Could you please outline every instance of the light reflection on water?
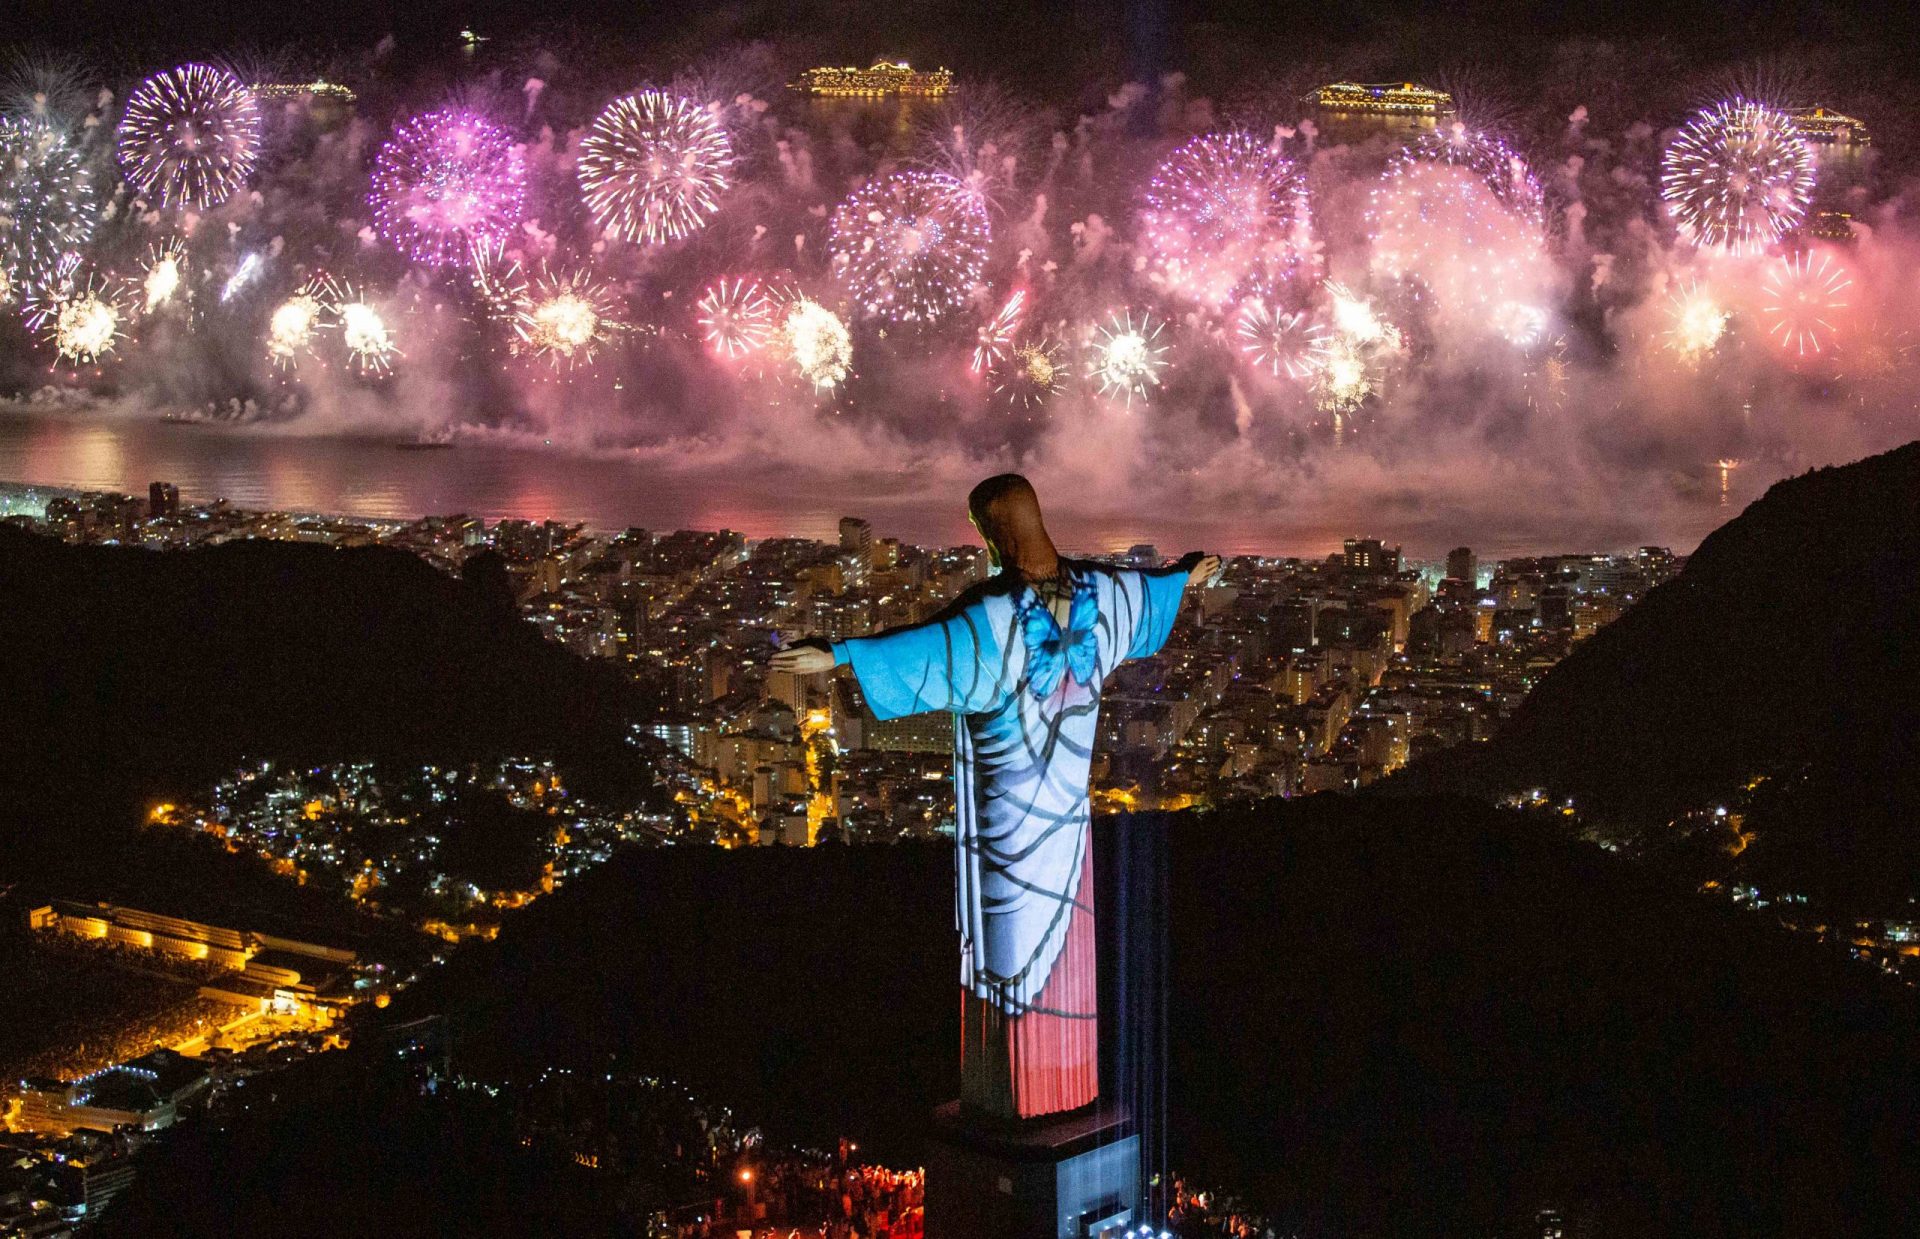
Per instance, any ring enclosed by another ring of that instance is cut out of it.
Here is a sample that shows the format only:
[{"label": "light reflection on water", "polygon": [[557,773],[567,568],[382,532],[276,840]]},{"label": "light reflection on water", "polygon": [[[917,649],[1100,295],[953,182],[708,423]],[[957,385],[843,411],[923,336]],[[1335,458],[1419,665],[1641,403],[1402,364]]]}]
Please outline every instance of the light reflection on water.
[{"label": "light reflection on water", "polygon": [[[929,545],[972,543],[977,539],[964,516],[964,485],[929,482],[907,471],[822,478],[775,465],[725,469],[697,465],[669,470],[628,458],[468,443],[442,449],[403,449],[390,439],[298,436],[218,424],[169,422],[0,406],[0,482],[142,494],[153,480],[172,481],[191,502],[225,497],[240,508],[406,519],[459,512],[484,517],[581,521],[596,529],[730,528],[755,538],[782,535],[834,539],[841,515],[864,515],[881,535]],[[1593,528],[1459,527],[1442,520],[1360,528],[1258,524],[1243,513],[1127,509],[1089,516],[1056,499],[1048,508],[1056,537],[1068,549],[1098,553],[1151,542],[1170,555],[1198,546],[1227,553],[1323,555],[1338,549],[1343,536],[1365,534],[1406,541],[1409,554],[1435,557],[1459,542],[1474,545],[1485,557],[1550,551],[1627,549],[1637,531]],[[1697,527],[1668,532],[1676,550],[1687,550],[1732,512],[1707,507]]]}]

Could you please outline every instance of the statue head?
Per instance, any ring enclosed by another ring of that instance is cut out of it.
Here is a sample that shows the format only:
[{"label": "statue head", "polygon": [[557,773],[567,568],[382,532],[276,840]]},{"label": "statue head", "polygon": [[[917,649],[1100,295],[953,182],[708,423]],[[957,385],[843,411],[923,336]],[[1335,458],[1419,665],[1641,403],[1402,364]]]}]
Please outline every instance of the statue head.
[{"label": "statue head", "polygon": [[969,517],[984,540],[994,564],[999,567],[1017,556],[1018,550],[1033,551],[1044,548],[1051,551],[1051,540],[1045,529],[1036,492],[1030,482],[1022,474],[1006,473],[988,478],[974,487],[968,496]]}]

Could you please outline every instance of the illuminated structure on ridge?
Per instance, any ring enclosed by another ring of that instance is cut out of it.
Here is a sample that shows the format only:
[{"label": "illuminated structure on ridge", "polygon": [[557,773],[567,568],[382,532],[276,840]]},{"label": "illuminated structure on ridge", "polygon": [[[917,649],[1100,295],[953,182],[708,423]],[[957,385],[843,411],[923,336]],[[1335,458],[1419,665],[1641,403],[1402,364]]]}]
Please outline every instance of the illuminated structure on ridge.
[{"label": "illuminated structure on ridge", "polygon": [[820,67],[804,71],[790,87],[800,93],[820,97],[879,97],[896,96],[938,98],[950,94],[953,85],[951,72],[944,67],[931,71],[916,71],[907,63],[876,59],[870,68],[864,69],[849,67]]},{"label": "illuminated structure on ridge", "polygon": [[1452,96],[1446,92],[1410,82],[1378,84],[1338,82],[1317,89],[1307,98],[1325,112],[1370,113],[1399,116],[1438,117],[1452,114],[1455,110]]}]

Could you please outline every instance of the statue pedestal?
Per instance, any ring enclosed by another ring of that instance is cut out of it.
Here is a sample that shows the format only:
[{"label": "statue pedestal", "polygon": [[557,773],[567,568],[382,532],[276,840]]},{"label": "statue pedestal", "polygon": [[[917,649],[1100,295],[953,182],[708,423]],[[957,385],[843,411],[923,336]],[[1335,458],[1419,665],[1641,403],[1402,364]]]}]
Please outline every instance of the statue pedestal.
[{"label": "statue pedestal", "polygon": [[926,1239],[1119,1239],[1132,1224],[1140,1203],[1139,1146],[1128,1115],[1094,1110],[1005,1125],[962,1115],[958,1101],[937,1108],[925,1180]]}]

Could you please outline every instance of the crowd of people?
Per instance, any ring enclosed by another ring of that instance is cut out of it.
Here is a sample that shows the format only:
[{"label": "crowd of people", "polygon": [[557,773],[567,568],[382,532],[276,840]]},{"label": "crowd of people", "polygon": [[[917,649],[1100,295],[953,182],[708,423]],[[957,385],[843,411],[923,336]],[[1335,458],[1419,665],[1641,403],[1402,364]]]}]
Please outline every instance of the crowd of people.
[{"label": "crowd of people", "polygon": [[198,997],[196,977],[137,949],[58,935],[20,933],[11,936],[0,956],[0,992],[9,995],[0,1012],[0,1081],[32,1076],[70,1079],[206,1032],[232,1017],[233,1007]]},{"label": "crowd of people", "polygon": [[1217,1192],[1196,1189],[1176,1174],[1173,1180],[1166,1224],[1170,1232],[1184,1239],[1284,1239],[1267,1219],[1248,1208],[1235,1197]]},{"label": "crowd of people", "polygon": [[759,1156],[741,1164],[734,1177],[745,1199],[737,1201],[716,1200],[713,1215],[682,1223],[670,1232],[674,1239],[899,1239],[924,1239],[924,1172],[919,1169],[900,1171],[850,1161],[853,1146],[844,1144],[832,1159],[817,1159],[800,1154]]}]

